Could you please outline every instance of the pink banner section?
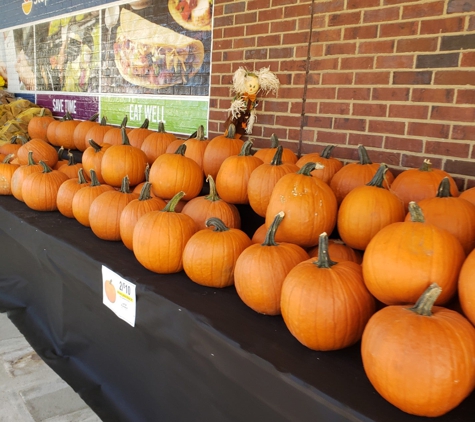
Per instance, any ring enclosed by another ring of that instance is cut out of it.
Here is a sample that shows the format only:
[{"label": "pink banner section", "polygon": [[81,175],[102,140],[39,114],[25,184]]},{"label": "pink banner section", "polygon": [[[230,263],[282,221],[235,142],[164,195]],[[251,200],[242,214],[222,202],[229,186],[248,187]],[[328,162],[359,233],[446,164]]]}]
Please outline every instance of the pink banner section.
[{"label": "pink banner section", "polygon": [[52,112],[54,117],[63,117],[68,111],[74,119],[87,120],[94,114],[99,112],[99,97],[95,96],[82,96],[74,95],[52,94],[38,94],[37,96],[36,103],[41,106],[50,109]]}]

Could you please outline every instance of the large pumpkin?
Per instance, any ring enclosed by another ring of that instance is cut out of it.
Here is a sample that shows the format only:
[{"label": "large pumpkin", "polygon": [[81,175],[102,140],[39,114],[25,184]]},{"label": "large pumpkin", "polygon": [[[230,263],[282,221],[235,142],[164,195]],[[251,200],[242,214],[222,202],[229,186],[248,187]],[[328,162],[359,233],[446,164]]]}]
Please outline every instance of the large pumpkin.
[{"label": "large pumpkin", "polygon": [[20,147],[17,152],[17,157],[20,164],[24,165],[28,164],[28,159],[29,151],[33,151],[33,159],[37,162],[41,161],[45,162],[48,166],[53,168],[58,161],[58,153],[54,147],[48,143],[40,139],[31,139]]},{"label": "large pumpkin", "polygon": [[356,343],[361,337],[366,324],[369,319],[375,311],[375,303],[374,299],[365,286],[360,265],[351,261],[333,262],[328,252],[328,237],[326,233],[322,233],[319,237],[318,259],[314,258],[301,262],[292,269],[285,278],[282,288],[281,302],[282,316],[287,327],[294,337],[304,345],[310,349],[322,351],[342,349]]},{"label": "large pumpkin", "polygon": [[364,369],[371,383],[379,394],[396,407],[409,414],[426,417],[437,417],[445,414],[460,404],[475,388],[475,328],[461,315],[455,311],[433,305],[441,289],[434,283],[429,286],[415,305],[411,307],[399,305],[385,307],[374,314],[367,324],[362,337],[361,353]]}]

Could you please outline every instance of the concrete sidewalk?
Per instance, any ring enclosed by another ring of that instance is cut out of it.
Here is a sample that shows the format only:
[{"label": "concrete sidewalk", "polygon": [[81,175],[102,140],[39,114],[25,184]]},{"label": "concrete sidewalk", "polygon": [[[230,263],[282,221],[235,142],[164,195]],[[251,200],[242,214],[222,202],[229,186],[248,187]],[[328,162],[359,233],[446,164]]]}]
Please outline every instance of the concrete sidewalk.
[{"label": "concrete sidewalk", "polygon": [[72,388],[64,381],[47,365],[42,361],[5,313],[0,313],[0,422],[101,422],[100,418],[95,414]]}]

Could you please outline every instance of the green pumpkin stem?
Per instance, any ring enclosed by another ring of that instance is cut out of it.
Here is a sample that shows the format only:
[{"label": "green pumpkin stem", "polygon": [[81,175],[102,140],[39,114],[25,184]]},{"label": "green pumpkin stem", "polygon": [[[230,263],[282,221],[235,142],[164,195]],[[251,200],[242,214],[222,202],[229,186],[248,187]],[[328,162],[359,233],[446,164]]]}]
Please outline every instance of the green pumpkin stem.
[{"label": "green pumpkin stem", "polygon": [[84,175],[84,170],[83,168],[79,168],[78,173],[78,184],[84,184],[88,183],[88,182]]},{"label": "green pumpkin stem", "polygon": [[148,200],[152,198],[150,193],[151,189],[151,183],[147,181],[148,182],[145,182],[140,192],[140,194],[138,200],[141,201]]},{"label": "green pumpkin stem", "polygon": [[101,126],[106,126],[107,124],[107,120],[106,116],[103,116],[100,123]]},{"label": "green pumpkin stem", "polygon": [[440,183],[438,189],[436,197],[443,198],[451,197],[453,196],[450,191],[450,182],[448,177],[444,177]]},{"label": "green pumpkin stem", "polygon": [[5,157],[2,162],[2,163],[6,164],[10,164],[10,162],[14,159],[15,155],[16,154],[11,153],[6,156]]},{"label": "green pumpkin stem", "polygon": [[419,171],[432,171],[432,164],[430,160],[429,159],[425,159],[422,164],[420,168],[419,167]]},{"label": "green pumpkin stem", "polygon": [[180,145],[175,152],[175,154],[179,154],[180,155],[185,156],[186,148],[187,148],[186,143],[185,145],[184,143]]},{"label": "green pumpkin stem", "polygon": [[222,220],[216,217],[210,217],[212,218],[208,218],[205,222],[205,226],[207,227],[214,226],[214,230],[213,231],[221,232],[228,231],[229,229]]},{"label": "green pumpkin stem", "polygon": [[43,169],[42,172],[44,173],[48,173],[53,171],[52,168],[47,165],[44,161],[40,160],[39,163],[40,164],[41,164]]},{"label": "green pumpkin stem", "polygon": [[175,208],[179,201],[184,197],[185,193],[186,192],[180,191],[172,197],[162,211],[165,212],[175,212]]},{"label": "green pumpkin stem", "polygon": [[66,165],[71,166],[76,164],[74,157],[74,156],[70,151],[69,149],[68,151],[68,164]]},{"label": "green pumpkin stem", "polygon": [[122,121],[120,125],[120,128],[126,128],[127,122],[128,122],[128,118],[126,114]]},{"label": "green pumpkin stem", "polygon": [[122,145],[126,145],[130,146],[131,145],[127,134],[126,129],[127,128],[123,127],[121,129],[122,141]]},{"label": "green pumpkin stem", "polygon": [[207,200],[214,202],[219,201],[220,199],[219,195],[218,195],[215,182],[212,176],[210,175],[209,174],[206,180],[209,184],[209,194],[204,198]]},{"label": "green pumpkin stem", "polygon": [[270,140],[271,142],[271,148],[277,148],[279,145],[279,140],[277,136],[273,133],[271,136]]},{"label": "green pumpkin stem", "polygon": [[327,145],[324,149],[320,155],[321,158],[329,159],[331,156],[331,154],[335,146],[336,145]]},{"label": "green pumpkin stem", "polygon": [[408,210],[410,215],[410,221],[413,222],[418,222],[423,223],[425,222],[425,218],[421,208],[419,206],[416,202],[412,201],[411,201],[408,206]]},{"label": "green pumpkin stem", "polygon": [[95,122],[99,116],[99,113],[94,113],[88,120],[88,121],[93,122]]},{"label": "green pumpkin stem", "polygon": [[148,129],[149,125],[149,120],[150,119],[146,118],[140,127],[142,129]]},{"label": "green pumpkin stem", "polygon": [[365,147],[364,146],[360,144],[358,147],[359,164],[364,165],[368,164],[372,164],[372,162]]},{"label": "green pumpkin stem", "polygon": [[165,133],[165,128],[164,123],[163,121],[159,121],[158,124],[157,132],[160,133]]},{"label": "green pumpkin stem", "polygon": [[284,211],[280,211],[274,218],[274,219],[267,231],[266,234],[264,241],[261,246],[276,246],[278,245],[275,240],[275,235],[277,230],[285,215]]},{"label": "green pumpkin stem", "polygon": [[62,145],[61,148],[60,146],[57,152],[59,162],[60,161],[63,159],[64,148]]},{"label": "green pumpkin stem", "polygon": [[91,181],[90,186],[100,186],[100,183],[97,177],[96,171],[93,169],[90,170],[90,175]]},{"label": "green pumpkin stem", "polygon": [[315,162],[307,162],[309,163],[305,163],[297,172],[297,174],[301,174],[312,177],[311,172],[317,168],[317,163]]},{"label": "green pumpkin stem", "polygon": [[239,156],[251,156],[251,150],[253,145],[253,141],[252,140],[248,140],[244,142],[238,155]]},{"label": "green pumpkin stem", "polygon": [[202,141],[206,140],[204,130],[204,126],[202,125],[200,125],[197,130],[196,137],[197,140]]},{"label": "green pumpkin stem", "polygon": [[230,139],[234,139],[235,137],[236,132],[236,128],[234,124],[232,123],[230,123],[227,130],[226,138]]},{"label": "green pumpkin stem", "polygon": [[413,307],[407,309],[419,315],[424,316],[432,316],[432,307],[442,291],[441,287],[436,283],[432,283],[423,293],[419,298],[416,303]]},{"label": "green pumpkin stem", "polygon": [[283,149],[282,145],[278,145],[277,148],[273,158],[270,164],[274,166],[278,166],[283,164],[282,157]]},{"label": "green pumpkin stem", "polygon": [[94,148],[96,154],[97,153],[101,151],[103,147],[95,142],[93,139],[90,139],[88,142],[90,146]]},{"label": "green pumpkin stem", "polygon": [[28,157],[27,155],[28,160],[27,164],[28,166],[35,165],[36,165],[36,161],[35,163],[33,156],[33,151],[31,150],[29,151],[28,152]]},{"label": "green pumpkin stem", "polygon": [[124,178],[122,179],[120,191],[122,193],[130,193],[130,185],[129,178],[128,176],[124,176]]},{"label": "green pumpkin stem", "polygon": [[383,185],[385,178],[386,172],[388,171],[388,167],[386,164],[382,163],[381,162],[380,166],[375,174],[371,180],[371,181],[366,184],[368,186],[372,186],[380,188],[384,188]]},{"label": "green pumpkin stem", "polygon": [[313,262],[317,267],[322,268],[331,268],[332,266],[337,264],[337,262],[330,260],[328,249],[329,245],[328,236],[325,232],[319,235],[318,255],[317,260]]}]

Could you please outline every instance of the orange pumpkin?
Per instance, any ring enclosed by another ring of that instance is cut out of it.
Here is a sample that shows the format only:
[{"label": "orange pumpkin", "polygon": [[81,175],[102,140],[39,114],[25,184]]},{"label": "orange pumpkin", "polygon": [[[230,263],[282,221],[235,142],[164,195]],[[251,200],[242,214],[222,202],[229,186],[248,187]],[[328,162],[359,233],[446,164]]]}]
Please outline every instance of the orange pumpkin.
[{"label": "orange pumpkin", "polygon": [[62,172],[68,176],[70,178],[77,178],[78,172],[79,169],[83,168],[83,167],[82,163],[79,163],[75,161],[74,156],[71,152],[68,151],[68,163],[58,168],[58,171]]},{"label": "orange pumpkin", "polygon": [[[155,160],[162,154],[166,153],[167,148],[172,142],[176,140],[176,136],[173,134],[165,131],[164,123],[160,121],[158,124],[157,132],[153,132],[144,139],[142,144],[140,148],[144,151],[147,157],[149,165],[152,165]],[[175,148],[175,152],[178,147]]]},{"label": "orange pumpkin", "polygon": [[10,154],[17,154],[18,150],[21,146],[23,143],[27,141],[26,138],[22,137],[22,138],[16,135],[10,139],[10,141],[0,146],[0,154],[2,154],[6,156]]},{"label": "orange pumpkin", "polygon": [[210,141],[205,138],[204,131],[204,126],[200,125],[197,131],[196,137],[188,139],[183,143],[186,145],[186,149],[185,156],[192,159],[203,169],[203,159],[205,151]]},{"label": "orange pumpkin", "polygon": [[475,388],[475,328],[458,312],[443,307],[433,306],[442,289],[433,282],[423,293],[415,305],[411,307],[400,305],[387,306],[375,313],[367,324],[362,337],[361,348],[361,355],[365,372],[377,392],[385,399],[404,412],[418,416],[431,417],[442,416],[460,404]]},{"label": "orange pumpkin", "polygon": [[331,154],[335,146],[336,145],[327,145],[324,149],[321,154],[317,153],[310,153],[303,156],[297,161],[296,165],[300,168],[305,164],[309,162],[321,163],[324,167],[318,167],[312,172],[312,176],[316,177],[320,179],[329,184],[334,175],[344,166],[342,161],[331,156]]},{"label": "orange pumpkin", "polygon": [[38,138],[47,141],[47,131],[49,124],[56,120],[52,116],[50,110],[42,108],[40,114],[36,115],[29,121],[28,126],[28,134],[30,138]]},{"label": "orange pumpkin", "polygon": [[131,129],[128,134],[129,141],[131,145],[140,149],[146,137],[154,133],[149,127],[149,120],[146,118],[140,127]]},{"label": "orange pumpkin", "polygon": [[325,351],[342,349],[354,344],[360,340],[366,324],[375,311],[375,303],[374,299],[365,286],[360,265],[350,261],[333,262],[328,254],[328,237],[326,233],[322,233],[319,237],[319,250],[317,259],[312,258],[298,264],[290,271],[283,282],[281,300],[282,316],[287,327],[294,337],[305,346],[313,350]]},{"label": "orange pumpkin", "polygon": [[127,124],[128,118],[126,114],[121,123],[120,126],[110,126],[110,129],[103,134],[102,142],[103,144],[118,145],[122,145],[122,128],[124,128],[127,133],[133,129],[127,128]]},{"label": "orange pumpkin", "polygon": [[[347,245],[340,239],[328,239],[328,252],[331,257],[333,261],[351,261],[360,264],[362,263],[362,252],[354,249]],[[309,257],[318,257],[318,250],[319,248],[318,245],[308,251]]]},{"label": "orange pumpkin", "polygon": [[105,183],[104,179],[102,176],[102,161],[105,151],[112,145],[104,143],[100,145],[96,143],[92,140],[89,140],[89,147],[84,150],[82,157],[82,165],[84,169],[86,174],[90,174],[90,170],[93,169],[95,170],[97,178],[100,183]]},{"label": "orange pumpkin", "polygon": [[[261,159],[263,163],[268,164],[273,160],[278,147],[279,147],[279,141],[278,137],[274,134],[272,134],[270,139],[271,143],[271,148],[264,148],[260,149],[255,152],[254,156]],[[294,151],[288,148],[282,148],[282,162],[286,163],[297,164],[298,158]]]},{"label": "orange pumpkin", "polygon": [[56,127],[55,138],[56,146],[62,146],[66,149],[76,149],[76,145],[75,145],[73,136],[76,128],[81,122],[80,120],[68,119],[60,122]]},{"label": "orange pumpkin", "polygon": [[37,163],[33,160],[33,151],[29,151],[28,158],[29,158],[28,163],[17,168],[13,174],[11,181],[11,185],[12,195],[18,200],[23,202],[22,189],[25,178],[30,174],[34,172],[40,172],[44,169],[41,164]]},{"label": "orange pumpkin", "polygon": [[0,195],[12,195],[11,182],[14,172],[21,166],[18,164],[12,164],[11,161],[14,157],[14,154],[8,154],[0,164]]},{"label": "orange pumpkin", "polygon": [[473,250],[467,257],[464,262],[461,269],[458,282],[458,295],[461,308],[465,316],[470,320],[473,325],[475,325],[475,279],[473,275],[475,271],[475,250]]},{"label": "orange pumpkin", "polygon": [[54,167],[58,160],[58,153],[54,147],[48,143],[39,139],[31,139],[20,147],[17,152],[17,157],[20,164],[24,165],[28,164],[28,159],[29,151],[33,151],[33,159],[37,162],[42,161],[46,163],[49,167]]},{"label": "orange pumpkin", "polygon": [[97,119],[99,115],[98,113],[93,114],[88,120],[82,121],[78,124],[74,130],[73,136],[73,140],[76,149],[80,151],[84,151],[88,146],[88,139],[85,139],[86,135],[90,128],[98,125]]},{"label": "orange pumpkin", "polygon": [[101,145],[105,143],[104,138],[107,132],[109,132],[113,127],[107,124],[107,120],[104,116],[101,120],[100,124],[96,124],[91,126],[87,131],[84,136],[83,140],[85,148],[89,145],[89,140],[94,140],[97,144]]},{"label": "orange pumpkin", "polygon": [[59,212],[63,215],[69,218],[74,218],[72,207],[73,198],[78,191],[88,186],[88,182],[84,175],[83,169],[79,168],[76,178],[70,178],[61,184],[58,190],[57,199],[57,207]]}]

